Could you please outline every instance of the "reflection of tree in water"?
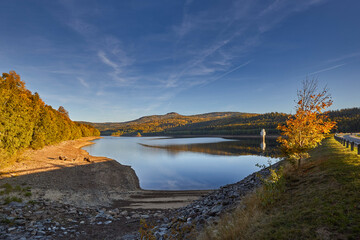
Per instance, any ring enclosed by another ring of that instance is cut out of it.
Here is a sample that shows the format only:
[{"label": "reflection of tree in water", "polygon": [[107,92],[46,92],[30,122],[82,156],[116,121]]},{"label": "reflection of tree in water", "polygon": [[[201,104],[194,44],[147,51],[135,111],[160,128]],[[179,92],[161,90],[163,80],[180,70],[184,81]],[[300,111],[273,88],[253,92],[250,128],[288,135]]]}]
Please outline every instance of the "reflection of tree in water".
[{"label": "reflection of tree in water", "polygon": [[228,141],[213,143],[186,144],[172,145],[164,145],[160,146],[152,145],[140,144],[146,147],[157,148],[164,149],[171,153],[184,152],[184,151],[204,153],[216,155],[227,155],[231,156],[250,155],[260,155],[274,158],[279,157],[280,153],[278,149],[278,144],[275,139],[266,139],[266,147],[264,151],[261,146],[262,140],[254,138],[256,139],[244,139],[233,141]]}]

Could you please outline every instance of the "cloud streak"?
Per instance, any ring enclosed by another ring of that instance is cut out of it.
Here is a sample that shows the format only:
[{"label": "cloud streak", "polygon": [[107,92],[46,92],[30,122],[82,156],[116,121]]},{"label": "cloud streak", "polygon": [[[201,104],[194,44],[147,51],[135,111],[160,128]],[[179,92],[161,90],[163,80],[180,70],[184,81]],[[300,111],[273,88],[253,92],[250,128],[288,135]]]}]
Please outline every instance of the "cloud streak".
[{"label": "cloud streak", "polygon": [[308,75],[313,75],[318,74],[324,72],[325,72],[339,68],[347,64],[345,63],[343,64],[339,64],[331,67],[325,68],[311,73]]},{"label": "cloud streak", "polygon": [[110,67],[111,67],[116,71],[120,71],[119,68],[118,64],[117,64],[109,59],[103,51],[98,51],[97,56],[98,54],[98,56],[102,62]]},{"label": "cloud streak", "polygon": [[79,77],[77,78],[81,85],[85,87],[86,88],[90,88],[89,84],[83,79],[83,78]]},{"label": "cloud streak", "polygon": [[[234,66],[233,62],[243,61],[244,56],[248,56],[248,52],[261,43],[261,38],[262,34],[274,28],[291,15],[298,12],[304,11],[313,6],[326,2],[328,0],[311,0],[297,1],[277,0],[271,1],[268,5],[262,6],[259,1],[249,0],[242,1],[234,1],[221,11],[226,14],[219,15],[217,7],[224,7],[222,6],[216,6],[212,9],[201,10],[200,12],[189,11],[189,6],[194,3],[191,0],[184,5],[182,21],[177,25],[173,27],[175,34],[177,38],[176,42],[177,56],[188,55],[183,62],[171,71],[168,76],[164,87],[170,88],[181,87],[184,89],[197,85],[193,83],[204,83],[214,81],[213,76],[220,73],[220,76],[214,79],[220,79],[246,65],[250,62],[246,62],[244,66]],[[204,36],[210,36],[206,45],[190,45],[186,43],[191,39],[200,39]],[[184,48],[191,49],[190,55]]]},{"label": "cloud streak", "polygon": [[215,81],[219,80],[233,72],[235,72],[237,70],[246,66],[253,61],[250,61],[252,60],[248,61],[234,68],[229,71],[226,72],[220,76],[214,79],[214,81]]}]

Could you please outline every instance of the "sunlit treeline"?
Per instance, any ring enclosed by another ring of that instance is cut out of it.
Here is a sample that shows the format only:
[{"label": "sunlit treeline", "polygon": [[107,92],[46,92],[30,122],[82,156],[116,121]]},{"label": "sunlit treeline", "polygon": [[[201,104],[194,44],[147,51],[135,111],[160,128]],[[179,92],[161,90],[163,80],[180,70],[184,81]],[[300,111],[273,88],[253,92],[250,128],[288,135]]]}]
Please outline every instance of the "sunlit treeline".
[{"label": "sunlit treeline", "polygon": [[343,109],[334,111],[330,111],[328,114],[331,120],[336,121],[337,123],[337,128],[333,131],[340,132],[360,132],[360,108],[346,108],[348,109]]},{"label": "sunlit treeline", "polygon": [[134,135],[138,132],[145,136],[158,135],[259,135],[261,129],[265,128],[268,134],[276,135],[280,132],[276,129],[278,124],[284,122],[287,118],[288,114],[278,113],[257,114],[247,113],[238,113],[233,115],[214,118],[210,116],[202,117],[197,117],[200,115],[188,116],[176,115],[166,119],[151,119],[151,121],[145,122],[136,121],[129,123],[125,123],[113,129],[107,123],[95,125],[101,130],[102,130],[104,135],[110,133],[114,136],[129,135]]},{"label": "sunlit treeline", "polygon": [[85,136],[97,136],[101,133],[92,126],[71,121],[66,110],[61,106],[57,111],[43,102],[38,93],[33,93],[25,88],[25,84],[13,70],[8,73],[3,73],[0,79],[0,151],[4,153],[13,154],[18,150],[30,147],[36,149],[66,140],[76,139]]},{"label": "sunlit treeline", "polygon": [[[284,124],[289,115],[284,113],[273,112],[264,114],[242,113],[237,113],[218,115],[214,118],[211,114],[202,115],[184,116],[177,114],[171,114],[156,116],[144,117],[134,121],[122,123],[95,123],[94,125],[101,131],[103,135],[123,136],[135,136],[138,132],[143,136],[170,135],[174,136],[177,135],[259,135],[261,129],[266,129],[267,135],[279,135],[280,131],[276,128],[280,124]],[[326,113],[332,121],[337,121],[337,128],[332,129],[332,132],[360,132],[360,108],[351,108],[332,111]]]}]

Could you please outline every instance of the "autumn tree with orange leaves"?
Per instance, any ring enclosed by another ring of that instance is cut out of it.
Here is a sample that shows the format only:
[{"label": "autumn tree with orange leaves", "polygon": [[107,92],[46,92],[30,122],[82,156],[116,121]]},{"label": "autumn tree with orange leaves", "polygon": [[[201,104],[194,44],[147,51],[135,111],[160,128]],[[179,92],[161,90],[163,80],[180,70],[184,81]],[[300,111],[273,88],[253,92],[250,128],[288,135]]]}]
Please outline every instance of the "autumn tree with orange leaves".
[{"label": "autumn tree with orange leaves", "polygon": [[324,138],[324,134],[328,133],[335,127],[336,123],[332,121],[330,121],[324,112],[326,108],[330,107],[333,102],[326,86],[322,91],[318,91],[318,82],[315,78],[311,80],[307,79],[303,83],[302,89],[297,91],[297,97],[296,114],[289,116],[285,125],[279,125],[278,129],[282,131],[282,136],[278,138],[278,142],[280,142],[283,151],[291,161],[296,162],[300,165],[302,160],[309,157],[308,151],[318,146]]}]

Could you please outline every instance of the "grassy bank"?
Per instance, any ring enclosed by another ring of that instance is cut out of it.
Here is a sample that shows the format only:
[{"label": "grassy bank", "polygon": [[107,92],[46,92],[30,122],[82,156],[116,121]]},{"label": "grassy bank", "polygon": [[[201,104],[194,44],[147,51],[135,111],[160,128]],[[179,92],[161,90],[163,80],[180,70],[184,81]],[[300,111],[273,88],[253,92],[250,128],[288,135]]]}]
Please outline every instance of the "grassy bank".
[{"label": "grassy bank", "polygon": [[311,156],[298,171],[289,169],[285,171],[285,190],[278,194],[274,202],[264,206],[261,191],[248,197],[244,201],[246,208],[240,207],[232,213],[223,217],[220,223],[216,226],[210,226],[200,235],[199,239],[360,239],[360,156],[341,145],[332,138],[324,139],[323,145],[312,151]]}]

